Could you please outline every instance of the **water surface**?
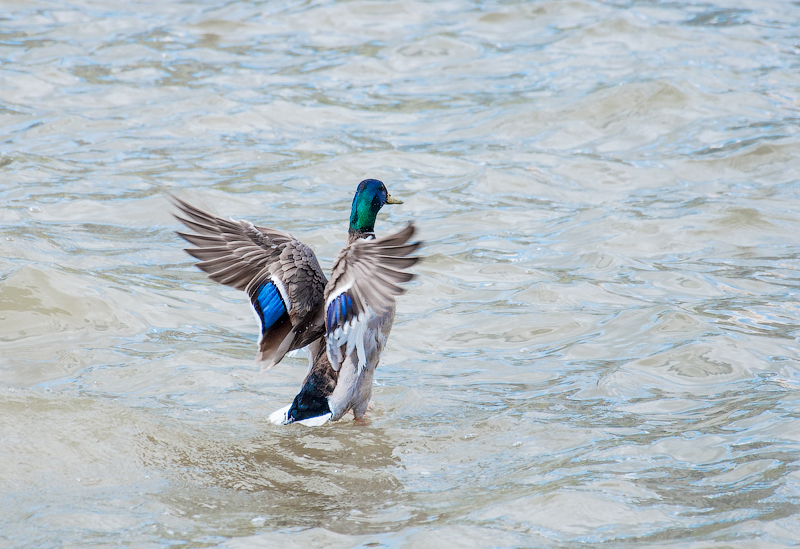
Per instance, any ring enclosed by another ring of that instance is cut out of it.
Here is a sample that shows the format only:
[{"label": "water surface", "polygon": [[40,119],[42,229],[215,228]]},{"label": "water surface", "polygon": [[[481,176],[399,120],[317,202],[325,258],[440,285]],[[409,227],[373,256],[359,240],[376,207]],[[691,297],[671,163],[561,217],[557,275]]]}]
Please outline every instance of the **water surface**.
[{"label": "water surface", "polygon": [[[800,105],[800,6],[786,1],[690,2],[552,0],[527,2],[299,1],[70,2],[5,1],[0,18],[0,482],[0,541],[7,547],[311,547],[781,547],[800,540],[800,306],[800,151],[798,125]],[[377,375],[371,417],[364,425],[345,420],[319,428],[271,426],[266,416],[292,399],[305,372],[305,359],[295,356],[263,375],[253,363],[257,327],[242,293],[210,283],[182,251],[167,192],[219,213],[290,231],[315,249],[325,270],[344,241],[352,192],[364,177],[380,178],[405,204],[384,209],[375,228],[384,235],[414,220],[427,244],[418,278],[398,303],[397,321]]]}]

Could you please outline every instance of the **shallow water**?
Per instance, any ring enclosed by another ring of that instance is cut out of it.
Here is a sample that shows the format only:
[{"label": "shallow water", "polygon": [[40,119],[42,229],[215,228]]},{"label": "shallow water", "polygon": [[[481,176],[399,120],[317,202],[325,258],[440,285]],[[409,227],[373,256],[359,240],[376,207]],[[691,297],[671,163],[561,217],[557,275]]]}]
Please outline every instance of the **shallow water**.
[{"label": "shallow water", "polygon": [[[0,539],[5,547],[115,546],[334,547],[780,547],[800,540],[800,316],[799,117],[800,103],[800,5],[784,1],[714,2],[518,2],[144,1],[122,7],[108,0],[60,2],[6,1],[0,17],[0,167]],[[241,293],[210,283],[183,252],[166,194],[173,193],[211,211],[291,231],[315,249],[326,270],[344,240],[352,191],[364,177],[380,178],[405,204],[384,209],[376,227],[384,235],[413,219],[427,244],[418,278],[398,304],[397,321],[377,375],[371,417],[364,425],[347,420],[317,428],[269,425],[267,414],[291,401],[305,372],[305,359],[296,356],[263,375],[252,362],[257,326]]]}]

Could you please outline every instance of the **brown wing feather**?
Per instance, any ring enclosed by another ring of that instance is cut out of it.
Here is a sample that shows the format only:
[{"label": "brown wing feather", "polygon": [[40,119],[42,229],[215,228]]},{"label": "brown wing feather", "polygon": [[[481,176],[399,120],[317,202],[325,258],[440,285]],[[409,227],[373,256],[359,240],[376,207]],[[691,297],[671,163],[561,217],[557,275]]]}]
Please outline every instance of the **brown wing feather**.
[{"label": "brown wing feather", "polygon": [[192,205],[174,196],[169,196],[182,215],[174,216],[195,233],[176,233],[195,247],[185,251],[200,261],[196,265],[208,274],[210,279],[246,292],[253,301],[264,283],[278,281],[285,291],[281,298],[288,310],[287,318],[280,317],[272,326],[262,330],[258,359],[264,361],[269,368],[280,361],[286,352],[306,345],[324,333],[323,309],[324,305],[323,293],[327,281],[312,250],[291,235],[282,231],[256,226],[246,221],[225,220]]},{"label": "brown wing feather", "polygon": [[376,240],[356,240],[349,243],[335,259],[330,281],[325,289],[326,350],[333,368],[337,371],[344,357],[342,350],[348,355],[358,349],[359,369],[366,365],[365,343],[366,329],[374,315],[381,316],[393,307],[394,297],[404,292],[400,284],[410,281],[415,275],[404,270],[416,263],[420,257],[408,256],[421,246],[421,242],[407,243],[415,231],[413,224],[409,224],[406,228],[385,238]]},{"label": "brown wing feather", "polygon": [[395,296],[406,291],[398,285],[412,280],[415,275],[404,270],[419,262],[420,257],[408,256],[422,246],[421,242],[407,243],[415,234],[415,227],[411,223],[400,231],[382,239],[372,240],[358,240],[351,243],[340,252],[334,263],[330,280],[325,289],[325,296],[326,303],[330,296],[338,294],[347,286],[355,298],[357,307],[362,310],[368,306],[378,314],[383,312],[392,305]]}]

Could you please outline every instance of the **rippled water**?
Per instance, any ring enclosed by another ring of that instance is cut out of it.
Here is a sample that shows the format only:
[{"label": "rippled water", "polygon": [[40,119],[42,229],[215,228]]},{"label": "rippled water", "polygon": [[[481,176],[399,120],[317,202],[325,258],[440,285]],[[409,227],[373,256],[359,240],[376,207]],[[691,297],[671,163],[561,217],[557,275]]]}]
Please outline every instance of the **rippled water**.
[{"label": "rippled water", "polygon": [[[278,1],[55,2],[5,1],[0,16],[0,167],[0,544],[10,547],[106,546],[345,547],[778,547],[800,540],[800,315],[799,4],[783,1],[656,2]],[[406,204],[383,211],[376,228],[383,235],[414,219],[427,243],[417,282],[399,301],[397,322],[377,375],[371,417],[365,425],[346,420],[319,428],[270,426],[266,415],[291,401],[306,370],[299,356],[262,375],[253,363],[257,327],[242,294],[211,283],[188,261],[165,195],[170,192],[215,212],[289,230],[315,248],[325,269],[343,243],[352,191],[364,177],[380,178]]]}]

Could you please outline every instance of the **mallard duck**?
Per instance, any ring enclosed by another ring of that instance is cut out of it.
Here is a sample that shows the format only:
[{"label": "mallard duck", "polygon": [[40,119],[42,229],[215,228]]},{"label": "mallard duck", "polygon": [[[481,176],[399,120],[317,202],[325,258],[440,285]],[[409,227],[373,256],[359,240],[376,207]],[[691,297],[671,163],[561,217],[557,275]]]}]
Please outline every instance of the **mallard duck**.
[{"label": "mallard duck", "polygon": [[272,368],[290,351],[308,346],[309,369],[298,394],[291,404],[273,413],[269,419],[274,423],[285,424],[297,421],[312,425],[337,420],[351,410],[357,420],[363,418],[371,397],[374,372],[389,334],[395,314],[395,297],[405,291],[398,285],[415,277],[406,270],[420,259],[410,255],[421,246],[421,242],[409,242],[415,231],[413,223],[386,238],[376,239],[374,229],[377,214],[385,204],[403,204],[390,196],[381,180],[367,179],[359,184],[352,203],[347,243],[334,260],[330,281],[325,277],[312,250],[287,232],[257,226],[247,221],[221,219],[172,195],[171,199],[185,217],[174,216],[194,233],[176,233],[194,246],[184,250],[198,260],[197,266],[208,274],[211,279],[247,293],[261,328],[256,359],[264,369]]}]

